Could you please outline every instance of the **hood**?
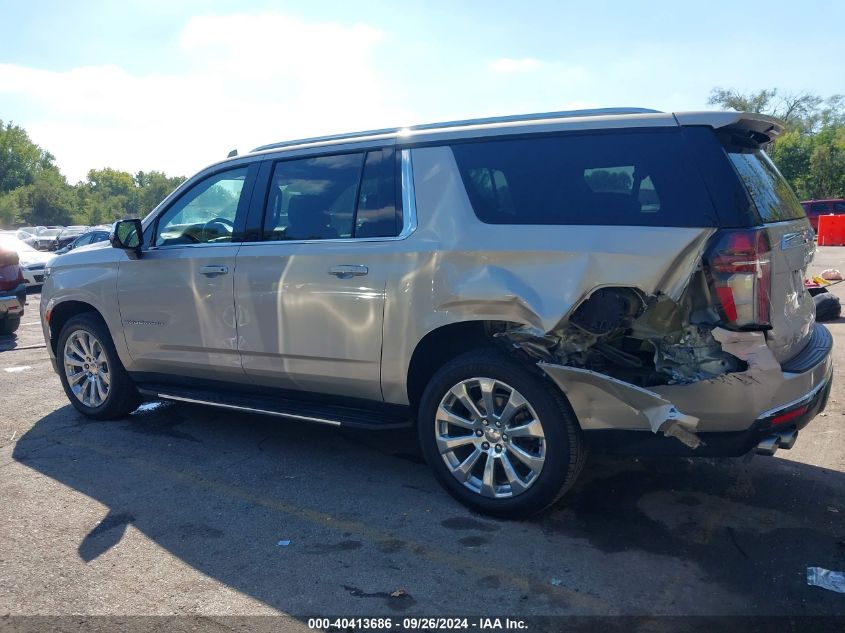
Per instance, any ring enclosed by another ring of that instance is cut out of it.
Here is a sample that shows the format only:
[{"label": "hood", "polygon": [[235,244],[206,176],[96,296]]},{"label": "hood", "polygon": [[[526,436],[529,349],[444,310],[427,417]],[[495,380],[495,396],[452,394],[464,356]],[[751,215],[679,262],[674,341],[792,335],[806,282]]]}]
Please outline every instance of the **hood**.
[{"label": "hood", "polygon": [[18,253],[20,261],[20,266],[25,267],[33,264],[42,263],[46,263],[54,257],[53,253],[34,251],[23,251]]}]

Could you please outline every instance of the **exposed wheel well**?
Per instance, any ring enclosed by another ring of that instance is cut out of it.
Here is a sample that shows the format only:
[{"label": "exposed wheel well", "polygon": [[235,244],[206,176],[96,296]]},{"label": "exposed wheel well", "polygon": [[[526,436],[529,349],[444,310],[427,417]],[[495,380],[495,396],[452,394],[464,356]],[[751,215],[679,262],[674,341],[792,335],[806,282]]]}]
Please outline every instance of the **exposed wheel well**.
[{"label": "exposed wheel well", "polygon": [[87,303],[79,301],[65,301],[57,305],[51,310],[49,323],[50,327],[50,342],[54,353],[56,353],[56,347],[60,332],[65,324],[73,317],[79,314],[89,312],[93,313],[102,318],[99,312],[91,305]]},{"label": "exposed wheel well", "polygon": [[414,412],[418,408],[423,391],[436,371],[451,359],[467,351],[493,346],[488,321],[469,321],[446,325],[436,329],[424,336],[417,345],[411,358],[407,379],[407,390],[410,404]]}]

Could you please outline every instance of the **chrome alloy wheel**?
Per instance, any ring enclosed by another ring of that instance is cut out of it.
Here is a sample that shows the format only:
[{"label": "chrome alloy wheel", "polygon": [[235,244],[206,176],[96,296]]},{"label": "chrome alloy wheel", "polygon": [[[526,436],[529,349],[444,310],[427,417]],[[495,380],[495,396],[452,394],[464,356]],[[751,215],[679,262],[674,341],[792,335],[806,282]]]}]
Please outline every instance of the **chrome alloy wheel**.
[{"label": "chrome alloy wheel", "polygon": [[110,386],[110,380],[109,365],[103,345],[93,334],[85,330],[80,329],[72,332],[65,342],[63,362],[65,374],[70,388],[81,403],[88,407],[95,408],[101,406],[108,397]]},{"label": "chrome alloy wheel", "polygon": [[507,498],[521,494],[536,482],[542,470],[546,454],[546,442],[542,423],[533,408],[517,390],[500,380],[479,377],[465,380],[455,385],[445,394],[438,407],[435,420],[435,439],[442,458],[455,478],[470,490],[489,498]]}]

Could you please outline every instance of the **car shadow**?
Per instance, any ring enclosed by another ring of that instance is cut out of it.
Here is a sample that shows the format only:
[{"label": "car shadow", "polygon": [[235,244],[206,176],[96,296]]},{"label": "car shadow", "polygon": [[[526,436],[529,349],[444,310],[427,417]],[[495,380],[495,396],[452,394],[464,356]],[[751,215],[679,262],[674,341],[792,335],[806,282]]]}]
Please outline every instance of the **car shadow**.
[{"label": "car shadow", "polygon": [[[592,459],[578,484],[555,509],[532,521],[506,523],[471,514],[441,491],[422,462],[411,431],[364,433],[183,405],[153,403],[117,422],[93,422],[67,406],[42,418],[17,442],[12,456],[17,462],[107,506],[107,514],[97,517],[72,554],[88,564],[118,547],[130,526],[204,575],[288,614],[461,613],[568,613],[845,614],[843,596],[806,585],[807,566],[845,569],[845,474],[776,458],[732,459]],[[482,587],[486,598],[481,604],[465,587]]]}]

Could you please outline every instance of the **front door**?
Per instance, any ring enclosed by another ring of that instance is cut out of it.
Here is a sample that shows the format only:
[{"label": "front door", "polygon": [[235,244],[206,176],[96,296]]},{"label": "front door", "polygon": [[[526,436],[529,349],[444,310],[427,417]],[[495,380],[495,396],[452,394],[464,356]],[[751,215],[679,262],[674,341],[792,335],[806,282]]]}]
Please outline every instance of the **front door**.
[{"label": "front door", "polygon": [[119,307],[127,345],[137,371],[216,379],[236,379],[243,376],[238,350],[233,288],[236,257],[240,244],[239,228],[249,203],[256,167],[240,166],[209,175],[189,188],[161,213],[156,222],[151,241],[138,258],[121,262],[118,277]]}]

